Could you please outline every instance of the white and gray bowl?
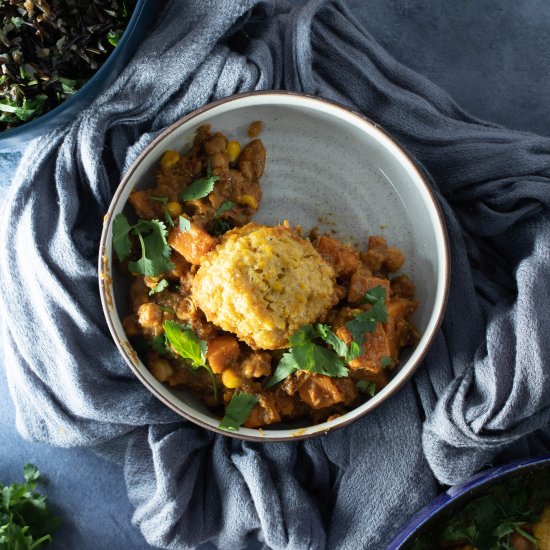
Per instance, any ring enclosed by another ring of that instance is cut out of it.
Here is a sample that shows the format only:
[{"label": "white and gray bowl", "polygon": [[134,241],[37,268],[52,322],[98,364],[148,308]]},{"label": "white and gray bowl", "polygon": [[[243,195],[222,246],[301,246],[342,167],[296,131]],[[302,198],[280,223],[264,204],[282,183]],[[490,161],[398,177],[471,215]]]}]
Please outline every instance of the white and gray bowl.
[{"label": "white and gray bowl", "polygon": [[[342,106],[323,99],[287,92],[268,91],[240,94],[211,103],[181,119],[156,138],[131,166],[116,192],[107,215],[101,239],[99,255],[99,279],[101,300],[109,328],[120,351],[130,367],[143,384],[168,406],[185,418],[213,431],[239,438],[260,441],[291,440],[315,436],[346,425],[368,413],[399,390],[417,368],[433,340],[444,314],[449,284],[449,253],[445,226],[438,204],[424,177],[405,151],[377,124]],[[128,310],[128,280],[113,267],[112,224],[114,217],[127,209],[127,199],[133,189],[152,187],[154,169],[165,149],[173,149],[184,152],[188,149],[199,126],[206,123],[233,139],[246,143],[248,125],[257,119],[263,122],[262,140],[267,150],[266,170],[261,180],[263,201],[253,220],[271,226],[287,219],[293,227],[299,223],[306,231],[313,227],[334,233],[342,240],[365,246],[368,235],[381,235],[405,253],[406,261],[402,271],[410,276],[416,286],[419,305],[413,319],[422,336],[417,347],[403,355],[399,366],[389,384],[368,401],[336,419],[316,425],[304,424],[277,426],[260,430],[241,427],[236,433],[218,429],[220,419],[188,391],[173,389],[157,381],[141,361],[125,335],[121,322]]]}]

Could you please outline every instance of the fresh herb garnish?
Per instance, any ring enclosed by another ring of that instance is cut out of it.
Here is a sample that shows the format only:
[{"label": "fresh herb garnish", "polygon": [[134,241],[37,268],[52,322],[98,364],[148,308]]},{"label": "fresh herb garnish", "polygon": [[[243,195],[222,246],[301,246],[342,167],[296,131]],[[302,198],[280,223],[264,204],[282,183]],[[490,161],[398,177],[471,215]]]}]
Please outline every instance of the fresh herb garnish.
[{"label": "fresh herb garnish", "polygon": [[113,219],[113,235],[112,242],[118,258],[122,262],[131,254],[131,241],[129,235],[132,228],[124,214],[120,213]]},{"label": "fresh herb garnish", "polygon": [[165,279],[163,279],[158,282],[156,286],[150,290],[149,295],[150,296],[151,296],[156,293],[158,293],[162,291],[168,287],[169,285],[168,281]]},{"label": "fresh herb garnish", "polygon": [[366,333],[374,332],[378,323],[386,323],[388,318],[387,308],[385,304],[386,290],[383,286],[377,286],[366,293],[361,303],[368,303],[372,305],[370,309],[359,314],[353,319],[345,324],[345,326],[355,341],[362,346]]},{"label": "fresh herb garnish", "polygon": [[376,391],[376,386],[374,383],[363,380],[359,380],[356,384],[357,389],[363,393],[365,393],[372,397],[375,395]]},{"label": "fresh herb garnish", "polygon": [[534,544],[540,543],[525,529],[525,525],[531,525],[537,521],[545,505],[550,504],[550,470],[538,470],[529,474],[508,479],[488,489],[480,496],[464,505],[451,509],[450,514],[438,526],[415,540],[413,548],[420,550],[469,545],[482,550],[504,549],[513,550],[511,537],[515,532]]},{"label": "fresh herb garnish", "polygon": [[161,334],[153,338],[150,342],[150,344],[153,350],[162,355],[171,355],[167,347],[165,334]]},{"label": "fresh herb garnish", "polygon": [[181,232],[190,231],[191,227],[191,223],[188,219],[183,216],[179,216],[179,228]]},{"label": "fresh herb garnish", "polygon": [[235,205],[232,201],[226,200],[220,206],[214,213],[214,217],[217,218],[223,214],[224,213],[232,209]]},{"label": "fresh herb garnish", "polygon": [[166,240],[167,233],[165,225],[161,222],[157,220],[148,221],[144,220],[139,220],[132,230],[138,237],[141,247],[141,258],[136,262],[129,262],[128,269],[132,272],[153,277],[170,270],[174,268],[174,264],[169,261],[171,253],[171,249]]},{"label": "fresh herb garnish", "polygon": [[123,34],[123,32],[119,31],[112,31],[112,30],[107,34],[109,43],[115,47],[117,46],[121,39]]},{"label": "fresh herb garnish", "polygon": [[168,198],[169,197],[160,197],[150,196],[149,198],[154,201],[156,201],[162,203],[163,205],[165,221],[170,227],[174,227],[174,224],[171,216],[167,208]]},{"label": "fresh herb garnish", "polygon": [[[345,365],[351,358],[355,358],[358,346],[350,348],[326,325],[317,324],[315,325],[304,325],[289,339],[290,349],[282,356],[272,377],[266,384],[266,388],[273,386],[298,370],[302,370],[334,377],[344,377],[348,375],[348,370]],[[332,346],[333,350],[312,342],[316,339],[320,339]]]},{"label": "fresh herb garnish", "polygon": [[123,261],[131,254],[131,246],[130,233],[137,235],[141,246],[141,258],[136,262],[129,262],[128,267],[131,272],[154,277],[174,268],[174,266],[169,260],[171,253],[171,249],[166,240],[167,235],[166,226],[158,220],[139,220],[134,226],[130,226],[124,214],[118,214],[113,221],[113,246],[117,254],[119,261]]},{"label": "fresh herb garnish", "polygon": [[171,314],[176,315],[176,311],[172,308],[165,306],[159,304],[158,307],[163,311]]},{"label": "fresh herb garnish", "polygon": [[189,325],[182,325],[176,322],[168,320],[164,322],[164,328],[166,337],[171,346],[180,356],[188,361],[193,369],[204,368],[208,371],[212,381],[214,395],[214,399],[217,400],[217,384],[211,368],[206,359],[206,354],[208,349],[207,342],[198,338],[196,334]]},{"label": "fresh herb garnish", "polygon": [[214,236],[220,236],[233,228],[233,227],[226,219],[218,218],[213,218],[210,223],[210,227],[209,232]]},{"label": "fresh herb garnish", "polygon": [[259,401],[259,397],[243,392],[238,393],[234,393],[228,406],[225,414],[219,425],[221,429],[232,431],[237,431],[246,420],[254,407]]},{"label": "fresh herb garnish", "polygon": [[211,193],[215,184],[220,178],[220,176],[212,176],[211,165],[210,160],[208,160],[207,169],[207,175],[205,178],[201,178],[194,181],[181,193],[180,198],[184,201],[190,201],[199,199],[205,197]]},{"label": "fresh herb garnish", "polygon": [[0,547],[4,549],[34,550],[52,541],[51,533],[59,526],[60,520],[49,511],[46,504],[46,497],[34,491],[40,476],[38,469],[32,464],[27,464],[23,469],[25,484],[14,483],[5,486],[0,483],[0,492],[1,496],[0,503]]},{"label": "fresh herb garnish", "polygon": [[381,356],[380,363],[382,368],[386,368],[390,366],[391,366],[392,362],[393,362],[391,357],[387,356],[383,356],[382,358]]}]

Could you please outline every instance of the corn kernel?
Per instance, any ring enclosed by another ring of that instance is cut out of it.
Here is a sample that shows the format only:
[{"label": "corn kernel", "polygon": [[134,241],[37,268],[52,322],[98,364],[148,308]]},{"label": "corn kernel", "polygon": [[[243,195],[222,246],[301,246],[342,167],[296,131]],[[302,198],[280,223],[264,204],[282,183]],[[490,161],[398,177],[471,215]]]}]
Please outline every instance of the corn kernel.
[{"label": "corn kernel", "polygon": [[251,195],[245,194],[244,194],[239,197],[238,202],[240,204],[244,204],[251,207],[252,208],[257,208],[258,204],[256,198]]},{"label": "corn kernel", "polygon": [[173,150],[167,150],[163,155],[160,161],[160,164],[163,169],[168,169],[172,167],[180,160],[180,156],[178,152]]},{"label": "corn kernel", "polygon": [[279,281],[275,281],[272,286],[272,287],[274,291],[279,292],[283,290],[283,286],[281,282]]},{"label": "corn kernel", "polygon": [[221,376],[223,385],[228,388],[233,389],[239,386],[241,381],[238,375],[231,369],[227,369],[223,371]]},{"label": "corn kernel", "polygon": [[240,145],[238,141],[229,141],[227,145],[227,149],[228,157],[230,163],[235,163],[237,160],[239,156],[241,149]]},{"label": "corn kernel", "polygon": [[182,213],[182,209],[181,205],[177,202],[171,202],[167,203],[166,208],[169,214],[172,218],[176,218],[180,216]]}]

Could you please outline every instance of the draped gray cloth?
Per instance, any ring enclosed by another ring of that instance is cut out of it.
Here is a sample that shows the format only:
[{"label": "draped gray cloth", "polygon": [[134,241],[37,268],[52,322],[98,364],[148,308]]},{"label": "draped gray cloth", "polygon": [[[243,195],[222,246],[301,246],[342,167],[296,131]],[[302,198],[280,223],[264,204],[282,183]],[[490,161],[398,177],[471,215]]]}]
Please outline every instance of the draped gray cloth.
[{"label": "draped gray cloth", "polygon": [[[7,374],[19,430],[25,437],[61,446],[90,446],[123,462],[130,500],[136,507],[134,520],[151,544],[169,549],[191,548],[209,539],[223,548],[241,548],[250,537],[260,537],[271,548],[383,548],[401,524],[437,493],[439,483],[456,483],[491,461],[549,450],[550,390],[550,139],[508,130],[469,117],[439,88],[397,63],[367,33],[340,2],[313,1],[298,9],[282,1],[167,1],[154,30],[117,82],[72,124],[30,144],[21,162],[1,219],[0,278]],[[96,266],[102,219],[123,171],[158,132],[183,115],[212,100],[242,91],[271,88],[296,90],[333,99],[371,117],[394,135],[416,158],[430,176],[448,225],[452,259],[452,282],[447,313],[434,344],[416,376],[398,394],[369,415],[340,431],[309,441],[265,445],[237,441],[212,434],[181,419],[157,401],[133,376],[111,340],[99,302]]]}]

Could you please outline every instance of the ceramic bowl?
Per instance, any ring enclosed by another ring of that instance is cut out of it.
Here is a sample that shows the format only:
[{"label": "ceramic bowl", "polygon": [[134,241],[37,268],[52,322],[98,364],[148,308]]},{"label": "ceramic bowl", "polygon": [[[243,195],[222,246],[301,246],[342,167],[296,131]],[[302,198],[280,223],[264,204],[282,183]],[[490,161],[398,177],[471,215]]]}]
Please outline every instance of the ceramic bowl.
[{"label": "ceramic bowl", "polygon": [[[163,402],[184,417],[211,430],[243,439],[284,440],[314,436],[345,425],[368,413],[398,391],[418,366],[431,343],[443,317],[449,282],[449,255],[445,227],[437,202],[421,172],[402,148],[374,122],[337,104],[317,98],[286,92],[253,92],[225,98],[210,104],[181,119],[156,138],[131,166],[116,192],[108,212],[100,244],[99,267],[101,297],[108,325],[122,354],[139,379]],[[208,123],[231,138],[246,143],[248,124],[259,119],[265,124],[261,137],[267,150],[267,166],[261,181],[264,199],[253,220],[270,226],[288,219],[292,226],[299,224],[306,230],[315,226],[322,230],[336,232],[336,236],[350,242],[366,243],[368,235],[382,234],[391,245],[400,248],[406,256],[405,271],[416,284],[419,306],[413,318],[422,335],[418,346],[404,355],[390,383],[372,398],[352,411],[331,421],[316,425],[278,426],[261,430],[242,428],[236,433],[218,430],[219,419],[188,392],[171,389],[156,380],[134,352],[122,328],[121,319],[127,311],[128,282],[112,265],[112,223],[115,216],[125,210],[128,197],[133,188],[150,188],[154,170],[163,152],[168,149],[184,151],[189,147],[199,126]]]},{"label": "ceramic bowl", "polygon": [[408,522],[395,537],[386,550],[413,550],[416,540],[438,526],[442,520],[447,519],[455,512],[461,511],[469,502],[486,494],[488,490],[498,484],[505,483],[509,480],[519,477],[525,479],[529,476],[535,476],[543,470],[550,471],[550,455],[545,455],[515,462],[486,470],[474,476],[462,484],[452,487],[431,502]]},{"label": "ceramic bowl", "polygon": [[64,125],[73,119],[80,112],[88,107],[97,96],[111,85],[124,68],[146,35],[159,7],[154,0],[137,0],[133,13],[117,46],[97,71],[80,90],[55,108],[36,119],[6,131],[0,131],[0,150],[23,146],[29,141],[41,135]]}]

